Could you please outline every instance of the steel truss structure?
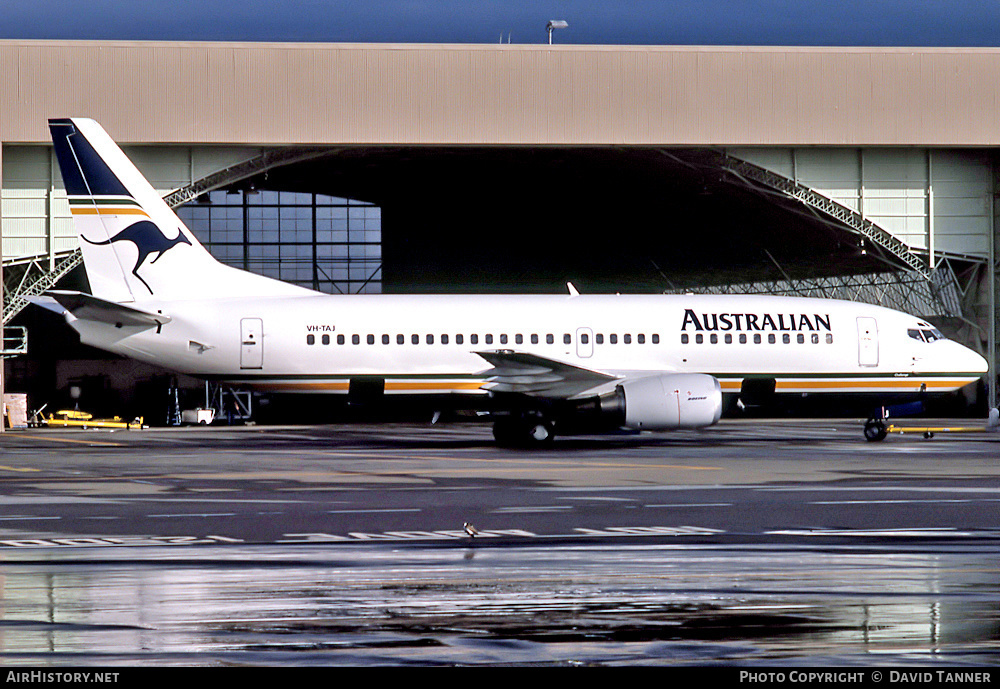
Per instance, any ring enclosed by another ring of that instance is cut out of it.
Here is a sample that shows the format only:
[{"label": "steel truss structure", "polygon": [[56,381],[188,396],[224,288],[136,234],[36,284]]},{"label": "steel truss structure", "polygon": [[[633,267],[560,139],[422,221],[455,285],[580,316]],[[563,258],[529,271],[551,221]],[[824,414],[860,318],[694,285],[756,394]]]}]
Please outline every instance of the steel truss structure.
[{"label": "steel truss structure", "polygon": [[809,208],[820,213],[825,217],[836,221],[844,228],[868,240],[888,253],[891,257],[928,281],[932,281],[932,270],[925,259],[913,251],[903,242],[859,213],[793,180],[754,164],[723,153],[717,153],[717,164],[723,170],[736,177],[745,184],[752,187],[759,185],[779,192],[791,199],[798,200]]},{"label": "steel truss structure", "polygon": [[40,295],[54,287],[57,282],[83,261],[81,253],[78,249],[72,252],[54,255],[51,259],[48,255],[24,258],[3,266],[3,299],[2,322],[5,325],[29,303],[27,297]]}]

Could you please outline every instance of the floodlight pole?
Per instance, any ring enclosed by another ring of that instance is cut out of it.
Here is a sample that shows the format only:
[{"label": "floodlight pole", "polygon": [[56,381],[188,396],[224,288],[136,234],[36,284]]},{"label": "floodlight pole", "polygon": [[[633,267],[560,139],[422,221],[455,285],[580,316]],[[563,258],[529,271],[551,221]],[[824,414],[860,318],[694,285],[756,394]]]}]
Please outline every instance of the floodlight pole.
[{"label": "floodlight pole", "polygon": [[548,44],[552,45],[553,30],[557,29],[568,28],[568,22],[564,20],[550,20],[547,25],[548,39]]}]

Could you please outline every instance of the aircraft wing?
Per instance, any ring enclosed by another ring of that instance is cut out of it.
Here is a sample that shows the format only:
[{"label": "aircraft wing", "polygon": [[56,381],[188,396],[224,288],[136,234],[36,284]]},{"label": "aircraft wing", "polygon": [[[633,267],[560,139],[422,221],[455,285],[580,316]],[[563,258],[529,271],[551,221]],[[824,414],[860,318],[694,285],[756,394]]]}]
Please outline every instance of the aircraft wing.
[{"label": "aircraft wing", "polygon": [[159,326],[172,320],[168,316],[109,301],[87,294],[75,291],[51,290],[42,297],[28,297],[29,301],[50,310],[58,311],[53,301],[78,319],[98,321],[115,325],[143,326],[154,327]]},{"label": "aircraft wing", "polygon": [[531,354],[509,350],[475,352],[494,367],[484,373],[490,379],[486,386],[490,391],[522,394],[539,397],[570,398],[613,380],[615,376]]}]

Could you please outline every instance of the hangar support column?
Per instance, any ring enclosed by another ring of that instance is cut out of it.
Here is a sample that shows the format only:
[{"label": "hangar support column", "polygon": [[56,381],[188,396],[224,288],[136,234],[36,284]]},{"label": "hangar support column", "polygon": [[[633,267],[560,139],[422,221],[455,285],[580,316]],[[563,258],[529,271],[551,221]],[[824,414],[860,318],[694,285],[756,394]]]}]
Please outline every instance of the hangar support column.
[{"label": "hangar support column", "polygon": [[[5,390],[5,359],[0,356],[0,434],[4,431],[4,412],[3,398]],[[2,219],[3,213],[0,211],[0,312],[4,301],[3,264],[3,234]],[[0,140],[0,197],[2,197],[3,159],[3,144]],[[4,349],[4,326],[3,319],[0,317],[0,350]]]},{"label": "hangar support column", "polygon": [[987,382],[988,398],[988,409],[995,409],[998,405],[998,395],[996,390],[998,381],[997,370],[997,362],[998,314],[997,310],[1000,305],[1000,286],[997,282],[997,257],[998,233],[1000,226],[997,217],[998,206],[997,198],[1000,193],[1000,185],[997,178],[997,163],[995,157],[992,163],[992,175],[994,187],[994,192],[991,196],[991,227],[989,239],[987,268],[988,320],[987,356],[989,367]]}]

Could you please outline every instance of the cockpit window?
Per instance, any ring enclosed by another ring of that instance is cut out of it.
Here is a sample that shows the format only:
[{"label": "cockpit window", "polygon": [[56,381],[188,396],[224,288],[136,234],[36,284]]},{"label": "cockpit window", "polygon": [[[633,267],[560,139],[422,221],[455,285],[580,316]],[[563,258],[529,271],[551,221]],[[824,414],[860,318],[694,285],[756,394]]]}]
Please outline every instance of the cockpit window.
[{"label": "cockpit window", "polygon": [[930,343],[939,340],[946,339],[940,331],[932,327],[922,327],[918,329],[908,329],[907,333],[909,337],[916,340]]}]

